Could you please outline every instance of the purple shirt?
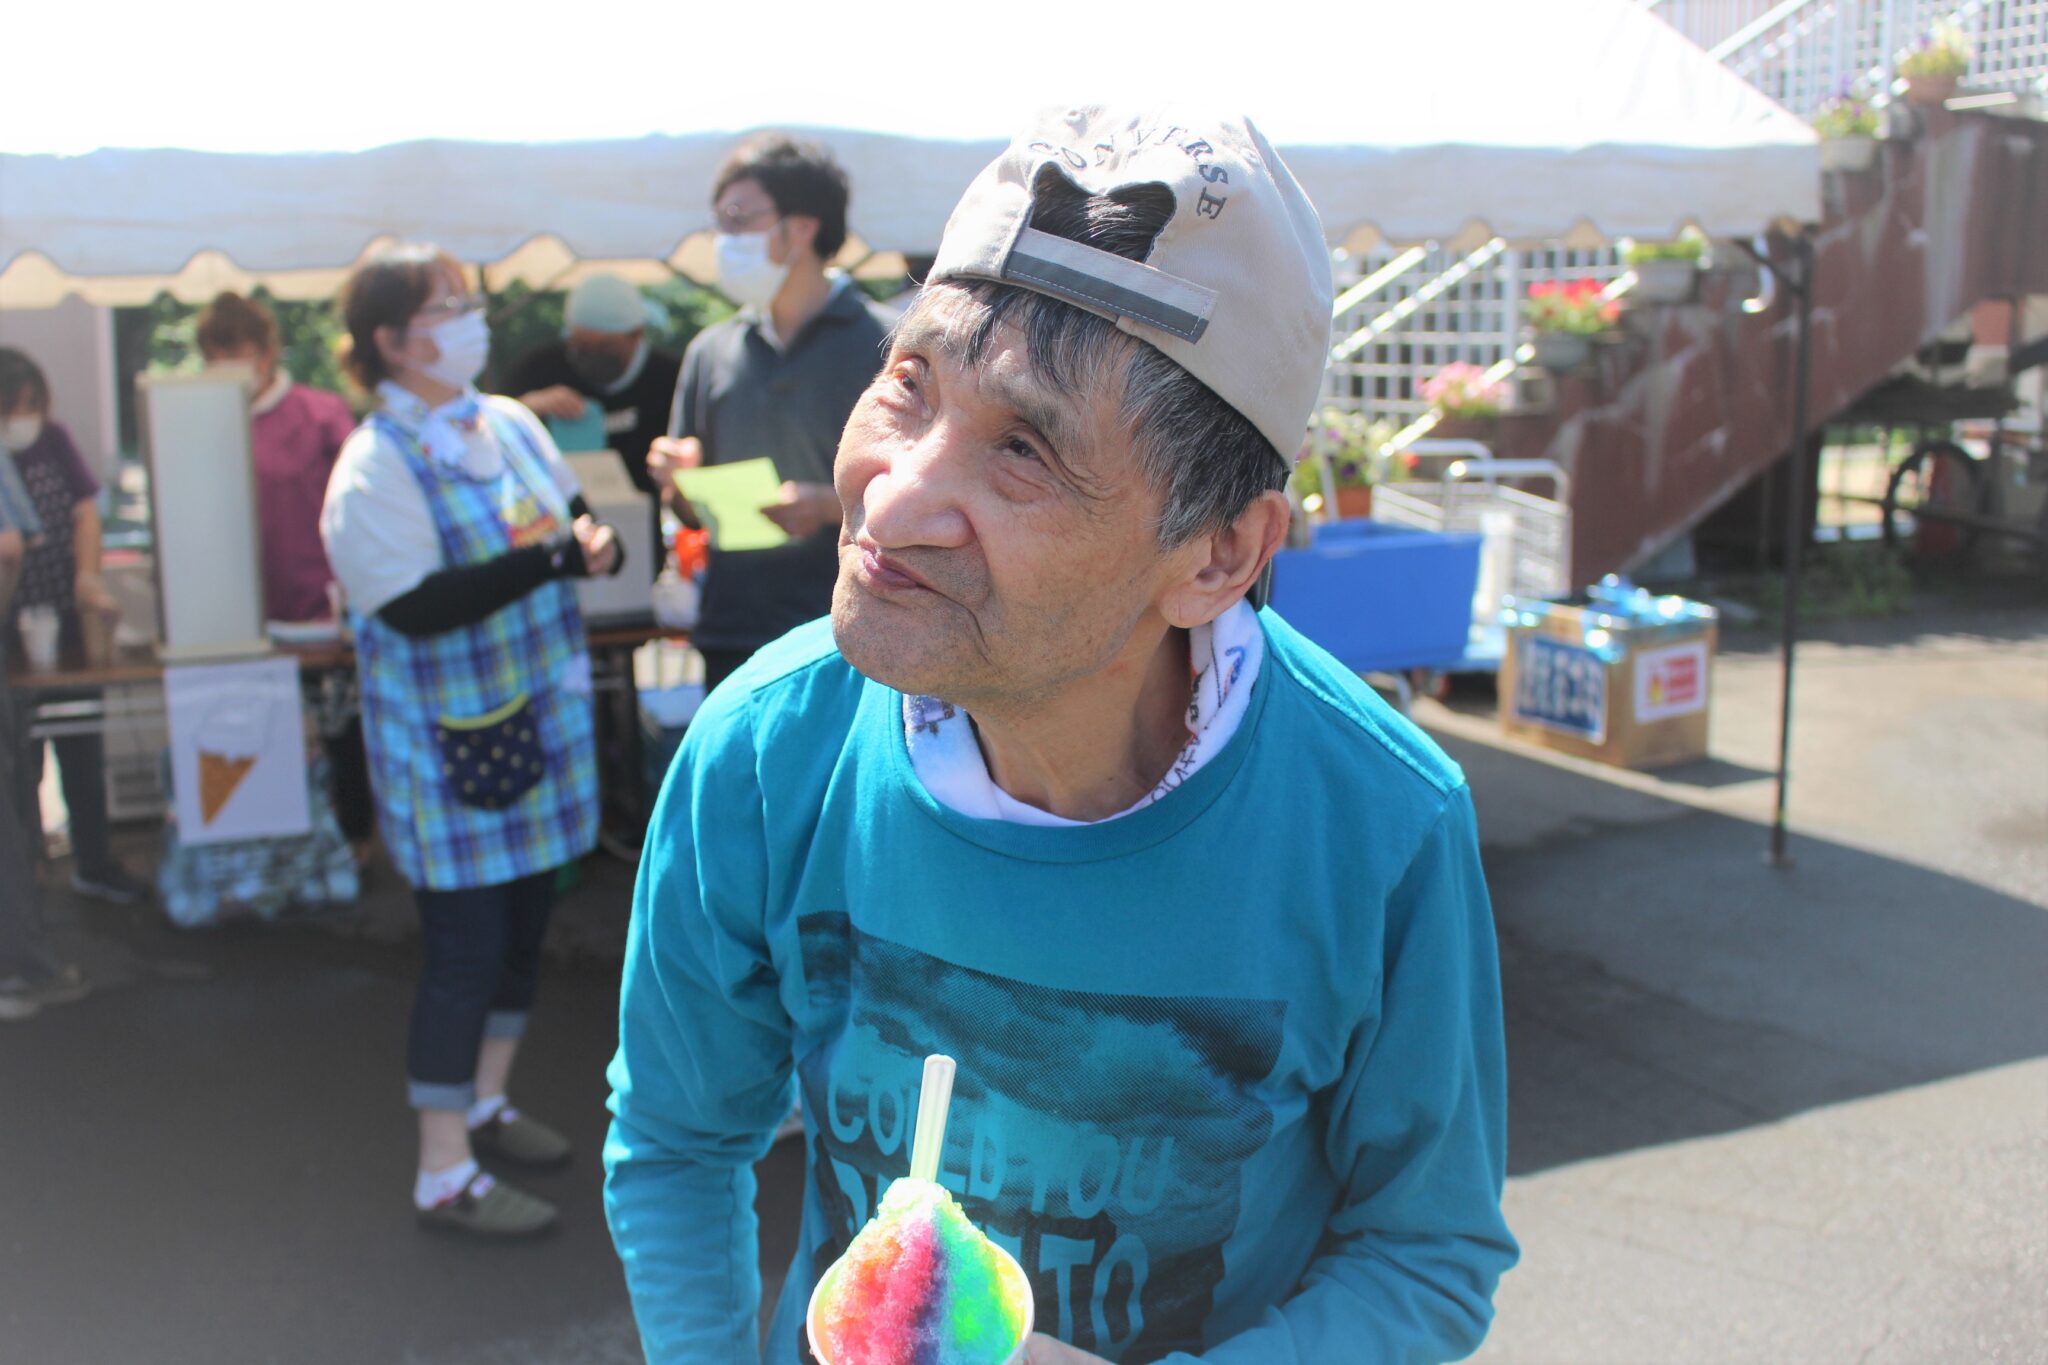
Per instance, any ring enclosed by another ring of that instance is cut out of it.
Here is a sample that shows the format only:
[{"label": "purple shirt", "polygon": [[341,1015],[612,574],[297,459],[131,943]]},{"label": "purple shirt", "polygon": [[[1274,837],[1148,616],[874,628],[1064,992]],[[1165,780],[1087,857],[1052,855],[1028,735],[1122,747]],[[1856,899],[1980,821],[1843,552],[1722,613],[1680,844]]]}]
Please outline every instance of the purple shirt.
[{"label": "purple shirt", "polygon": [[15,606],[50,605],[67,611],[72,606],[77,568],[73,555],[73,513],[76,505],[97,495],[101,486],[83,460],[70,434],[60,423],[47,419],[37,440],[12,456],[43,527],[43,537],[28,549],[23,562]]},{"label": "purple shirt", "polygon": [[333,578],[321,541],[319,519],[329,477],[342,444],[357,423],[345,402],[334,394],[295,384],[275,407],[252,417],[252,435],[261,528],[265,609],[266,619],[295,622],[322,619],[332,614],[326,589]]}]

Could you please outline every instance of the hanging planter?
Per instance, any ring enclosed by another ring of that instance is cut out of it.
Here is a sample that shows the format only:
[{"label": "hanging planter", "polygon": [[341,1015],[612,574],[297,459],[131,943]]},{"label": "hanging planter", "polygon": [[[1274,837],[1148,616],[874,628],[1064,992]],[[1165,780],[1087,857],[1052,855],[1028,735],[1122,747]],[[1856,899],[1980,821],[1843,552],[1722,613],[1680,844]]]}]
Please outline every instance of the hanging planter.
[{"label": "hanging planter", "polygon": [[1472,440],[1493,447],[1497,438],[1504,387],[1503,381],[1489,378],[1486,369],[1474,364],[1458,361],[1443,367],[1421,385],[1421,396],[1431,404],[1438,418],[1425,437],[1432,440]]},{"label": "hanging planter", "polygon": [[1445,416],[1428,432],[1427,439],[1440,440],[1470,440],[1492,447],[1498,444],[1500,417],[1495,416]]},{"label": "hanging planter", "polygon": [[1686,235],[1667,242],[1629,242],[1623,253],[1624,261],[1638,278],[1627,297],[1634,302],[1644,304],[1682,304],[1691,302],[1697,294],[1699,277],[1707,240],[1697,235]]},{"label": "hanging planter", "polygon": [[1930,75],[1906,78],[1905,98],[1908,103],[1921,108],[1943,108],[1947,100],[1955,94],[1959,84],[1959,77],[1952,75]]},{"label": "hanging planter", "polygon": [[1553,372],[1574,371],[1584,367],[1590,362],[1592,351],[1592,339],[1590,334],[1573,332],[1538,332],[1531,335],[1534,363]]},{"label": "hanging planter", "polygon": [[1554,372],[1580,369],[1590,362],[1592,336],[1610,331],[1620,317],[1620,304],[1604,296],[1604,284],[1592,278],[1566,281],[1540,281],[1529,286],[1524,305],[1524,319],[1530,329],[1535,363]]},{"label": "hanging planter", "polygon": [[1822,104],[1813,120],[1813,128],[1821,136],[1820,150],[1822,171],[1859,172],[1868,169],[1875,159],[1879,116],[1869,105],[1846,91]]},{"label": "hanging planter", "polygon": [[1874,163],[1878,145],[1878,138],[1854,136],[1850,137],[1826,137],[1819,143],[1822,171],[1857,173],[1868,170]]},{"label": "hanging planter", "polygon": [[1697,260],[1661,259],[1643,262],[1634,266],[1638,279],[1632,295],[1644,302],[1658,304],[1679,304],[1691,302],[1697,294],[1699,270]]},{"label": "hanging planter", "polygon": [[1969,43],[1961,29],[1951,22],[1943,21],[1935,24],[1910,53],[1899,61],[1896,71],[1906,82],[1905,97],[1908,103],[1924,108],[1942,107],[1955,92],[1961,78],[1969,68],[1972,54]]}]

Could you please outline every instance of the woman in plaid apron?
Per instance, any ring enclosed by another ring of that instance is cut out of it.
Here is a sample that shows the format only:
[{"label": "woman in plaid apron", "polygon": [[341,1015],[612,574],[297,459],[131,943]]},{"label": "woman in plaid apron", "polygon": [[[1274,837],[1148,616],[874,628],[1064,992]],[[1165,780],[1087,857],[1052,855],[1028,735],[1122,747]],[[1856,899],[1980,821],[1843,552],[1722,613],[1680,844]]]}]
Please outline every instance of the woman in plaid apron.
[{"label": "woman in plaid apron", "polygon": [[356,377],[376,391],[380,406],[346,442],[327,490],[321,530],[355,628],[365,734],[381,833],[395,864],[416,890],[426,951],[408,1045],[409,1099],[419,1114],[422,1149],[414,1202],[427,1225],[496,1236],[539,1232],[553,1223],[554,1208],[479,1171],[477,1155],[529,1166],[557,1166],[569,1156],[566,1139],[505,1103],[505,1087],[531,1004],[556,871],[595,845],[599,807],[588,655],[570,578],[620,567],[612,532],[592,521],[554,445],[535,419],[511,400],[480,395],[472,387],[488,348],[488,329],[455,261],[430,247],[407,246],[380,254],[355,272],[341,298]]}]

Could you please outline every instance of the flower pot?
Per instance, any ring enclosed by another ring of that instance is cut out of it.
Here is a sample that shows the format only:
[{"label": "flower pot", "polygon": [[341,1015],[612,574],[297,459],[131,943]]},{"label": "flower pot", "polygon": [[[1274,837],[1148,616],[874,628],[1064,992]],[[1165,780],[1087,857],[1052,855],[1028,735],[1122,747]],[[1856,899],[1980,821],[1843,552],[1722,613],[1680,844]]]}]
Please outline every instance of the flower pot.
[{"label": "flower pot", "polygon": [[1823,139],[1820,143],[1820,160],[1823,171],[1860,172],[1867,170],[1875,162],[1878,140],[1872,137],[1854,136]]},{"label": "flower pot", "polygon": [[1370,518],[1373,502],[1373,490],[1371,486],[1341,486],[1336,491],[1335,514],[1338,519]]},{"label": "flower pot", "polygon": [[1631,293],[1633,297],[1645,303],[1660,304],[1680,304],[1692,301],[1697,291],[1699,270],[1696,260],[1676,259],[1647,260],[1632,267],[1638,280]]},{"label": "flower pot", "polygon": [[1497,416],[1484,416],[1443,414],[1427,434],[1427,440],[1469,440],[1492,446],[1496,442],[1499,420]]},{"label": "flower pot", "polygon": [[1955,75],[1906,76],[1905,99],[1911,104],[1925,108],[1942,106],[1956,91],[1960,78]]},{"label": "flower pot", "polygon": [[1534,363],[1554,372],[1571,371],[1585,366],[1591,359],[1591,338],[1585,334],[1565,332],[1542,332],[1533,334]]}]

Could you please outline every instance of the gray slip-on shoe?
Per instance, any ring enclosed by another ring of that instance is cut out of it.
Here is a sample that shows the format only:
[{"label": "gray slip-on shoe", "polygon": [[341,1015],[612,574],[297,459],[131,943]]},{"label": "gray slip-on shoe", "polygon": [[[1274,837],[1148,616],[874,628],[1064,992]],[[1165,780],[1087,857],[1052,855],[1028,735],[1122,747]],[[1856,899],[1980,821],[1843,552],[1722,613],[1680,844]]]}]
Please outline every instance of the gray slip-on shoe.
[{"label": "gray slip-on shoe", "polygon": [[470,1130],[471,1147],[480,1159],[495,1159],[526,1167],[543,1169],[559,1167],[569,1160],[572,1145],[561,1133],[507,1105],[484,1124]]},{"label": "gray slip-on shoe", "polygon": [[457,1232],[488,1238],[513,1238],[537,1235],[552,1230],[558,1216],[556,1208],[545,1200],[494,1180],[489,1174],[480,1173],[456,1196],[432,1207],[416,1211],[420,1223],[431,1230]]}]

